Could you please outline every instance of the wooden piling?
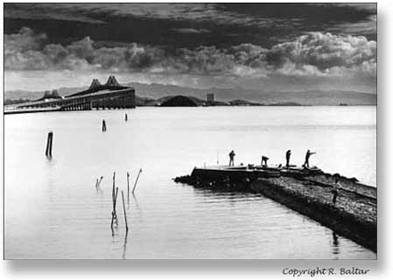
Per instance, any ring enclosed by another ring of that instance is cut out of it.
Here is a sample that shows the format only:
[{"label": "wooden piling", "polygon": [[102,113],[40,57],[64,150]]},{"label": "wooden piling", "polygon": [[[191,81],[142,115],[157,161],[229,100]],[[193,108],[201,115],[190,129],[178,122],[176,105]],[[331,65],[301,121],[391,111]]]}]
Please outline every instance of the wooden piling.
[{"label": "wooden piling", "polygon": [[47,157],[51,158],[52,156],[52,147],[53,137],[53,133],[52,131],[48,133],[47,142],[46,151],[45,153]]},{"label": "wooden piling", "polygon": [[125,116],[125,120],[127,123],[128,119],[128,116],[126,112]]},{"label": "wooden piling", "polygon": [[116,204],[118,192],[118,188],[115,188],[115,172],[114,172],[113,176],[113,180],[112,197],[113,207],[112,214],[111,227],[113,232],[113,222],[115,221],[117,225],[118,221],[116,211]]},{"label": "wooden piling", "polygon": [[134,186],[132,192],[133,195],[136,188],[137,184],[140,174],[142,171],[142,169],[139,170],[135,183],[134,182]]},{"label": "wooden piling", "polygon": [[105,132],[106,130],[106,124],[105,120],[102,120],[102,132]]},{"label": "wooden piling", "polygon": [[124,194],[122,190],[121,192],[122,197],[123,209],[125,222],[126,230],[126,235],[128,232],[128,225],[126,213],[124,198]]},{"label": "wooden piling", "polygon": [[96,179],[96,189],[98,190],[100,187],[101,182],[103,178],[103,176],[101,176],[101,177]]},{"label": "wooden piling", "polygon": [[112,195],[112,202],[114,200],[115,192],[115,171],[113,174],[113,180]]},{"label": "wooden piling", "polygon": [[127,173],[127,200],[129,203],[129,179],[130,175],[128,171]]},{"label": "wooden piling", "polygon": [[112,219],[112,223],[111,223],[113,226],[113,221],[115,221],[117,225],[118,223],[118,222],[116,210],[117,199],[118,193],[118,188],[116,188],[116,189],[113,200],[113,204]]}]

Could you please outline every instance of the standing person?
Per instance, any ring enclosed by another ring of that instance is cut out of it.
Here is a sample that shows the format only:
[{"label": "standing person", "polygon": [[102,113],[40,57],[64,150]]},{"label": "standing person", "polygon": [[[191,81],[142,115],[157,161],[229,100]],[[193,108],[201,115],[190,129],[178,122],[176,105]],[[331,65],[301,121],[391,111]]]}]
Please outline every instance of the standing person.
[{"label": "standing person", "polygon": [[304,161],[303,167],[305,167],[309,168],[309,159],[311,155],[316,154],[316,152],[312,152],[309,150],[307,150],[305,158],[305,163]]},{"label": "standing person", "polygon": [[335,206],[337,199],[338,193],[341,188],[341,186],[339,182],[338,183],[339,178],[337,177],[336,176],[335,181],[332,188],[333,188],[332,191],[333,196],[332,201],[332,202]]},{"label": "standing person", "polygon": [[286,153],[286,167],[289,168],[290,159],[291,155],[291,150],[288,150]]},{"label": "standing person", "polygon": [[269,158],[263,155],[262,157],[261,164],[262,167],[267,167],[267,165],[268,167],[267,162]]},{"label": "standing person", "polygon": [[229,153],[230,162],[229,160],[229,166],[234,166],[234,160],[235,154],[233,150]]}]

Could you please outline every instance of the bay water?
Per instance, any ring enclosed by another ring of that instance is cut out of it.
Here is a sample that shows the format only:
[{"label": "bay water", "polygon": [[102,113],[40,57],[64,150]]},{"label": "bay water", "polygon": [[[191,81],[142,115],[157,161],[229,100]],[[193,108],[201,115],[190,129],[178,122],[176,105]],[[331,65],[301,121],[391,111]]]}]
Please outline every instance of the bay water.
[{"label": "bay water", "polygon": [[[127,110],[111,110],[22,114],[4,116],[5,132],[4,138],[5,204],[5,259],[95,259],[174,258],[329,259],[376,259],[375,253],[343,237],[336,235],[328,228],[259,194],[243,193],[225,193],[198,189],[173,182],[172,178],[191,173],[194,166],[229,164],[228,153],[233,149],[236,153],[235,164],[260,164],[262,154],[270,157],[269,164],[285,163],[285,150],[292,149],[292,164],[302,165],[307,148],[317,153],[310,158],[310,164],[329,172],[357,178],[360,182],[376,187],[376,106],[353,107],[349,106],[325,107],[264,107],[139,108]],[[113,172],[119,192],[117,211],[120,220],[113,233],[110,227],[112,206],[111,197]],[[50,130],[54,133],[52,159],[45,158],[46,137]],[[120,191],[124,191],[129,230],[126,237]],[[130,172],[130,188],[133,188],[139,169],[142,169],[134,195],[127,196],[127,172]],[[96,178],[103,177],[99,190],[95,188]],[[106,120],[107,132],[101,132],[102,119]],[[128,114],[128,122],[123,118]]]}]

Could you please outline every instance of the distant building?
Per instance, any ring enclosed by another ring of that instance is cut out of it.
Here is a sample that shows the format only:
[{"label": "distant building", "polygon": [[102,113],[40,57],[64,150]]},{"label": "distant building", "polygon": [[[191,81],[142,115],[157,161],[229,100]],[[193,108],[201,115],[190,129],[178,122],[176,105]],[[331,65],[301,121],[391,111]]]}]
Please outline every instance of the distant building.
[{"label": "distant building", "polygon": [[208,93],[207,96],[207,102],[214,102],[215,100],[214,93]]}]

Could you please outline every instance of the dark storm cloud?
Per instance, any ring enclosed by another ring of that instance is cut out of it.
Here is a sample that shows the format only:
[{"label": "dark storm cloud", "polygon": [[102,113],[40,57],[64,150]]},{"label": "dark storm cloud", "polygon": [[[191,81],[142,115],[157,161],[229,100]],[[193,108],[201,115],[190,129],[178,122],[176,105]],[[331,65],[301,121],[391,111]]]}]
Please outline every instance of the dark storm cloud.
[{"label": "dark storm cloud", "polygon": [[202,45],[221,47],[240,44],[245,42],[268,47],[280,42],[298,37],[302,33],[311,31],[340,33],[362,35],[375,40],[375,5],[354,5],[276,4],[182,4],[178,3],[166,4],[71,4],[5,4],[5,30],[6,34],[14,33],[27,26],[39,32],[45,33],[55,42],[62,43],[88,36],[96,41],[119,42],[139,42],[143,44],[163,45],[168,48],[187,47]]}]

